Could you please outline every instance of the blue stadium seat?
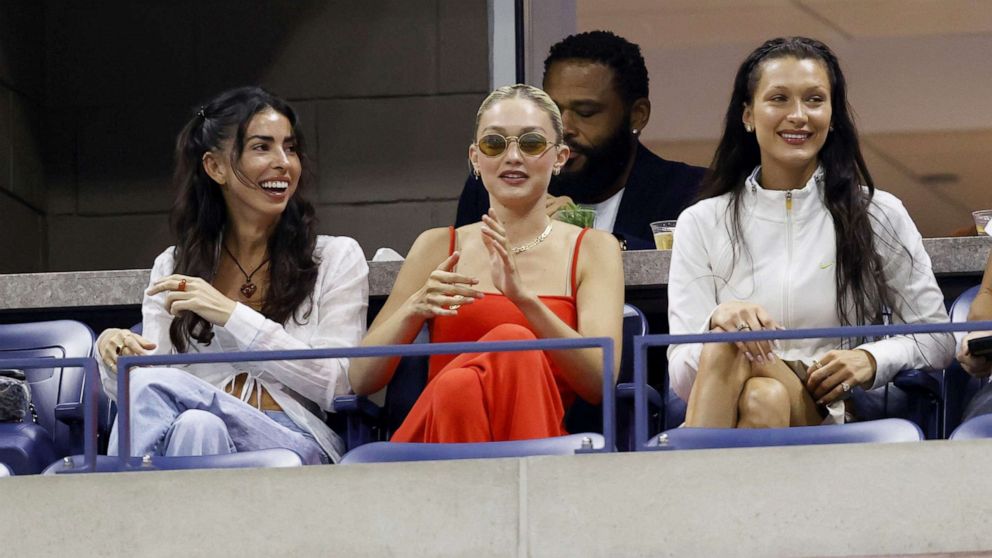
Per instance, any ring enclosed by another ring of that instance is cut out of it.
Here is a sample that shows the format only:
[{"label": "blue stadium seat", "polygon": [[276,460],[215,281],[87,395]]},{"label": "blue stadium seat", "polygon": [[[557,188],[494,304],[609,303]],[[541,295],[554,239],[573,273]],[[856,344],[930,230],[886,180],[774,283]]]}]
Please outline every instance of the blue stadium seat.
[{"label": "blue stadium seat", "polygon": [[462,459],[521,457],[544,455],[572,455],[581,450],[603,449],[604,440],[601,435],[592,433],[547,438],[502,442],[466,443],[408,443],[376,442],[364,445],[350,451],[343,457],[341,464],[394,462],[407,461],[428,461]]},{"label": "blue stadium seat", "polygon": [[[988,378],[975,378],[969,374],[955,361],[944,373],[943,389],[945,402],[944,409],[944,434],[952,433],[961,423],[966,406],[972,398],[982,387],[988,383]],[[968,314],[975,297],[979,291],[980,286],[974,286],[963,292],[953,303],[949,311],[951,322],[960,323],[968,321]],[[955,338],[959,345],[966,333],[955,333]]]},{"label": "blue stadium seat", "polygon": [[913,442],[924,440],[922,430],[915,423],[902,419],[884,419],[846,424],[766,429],[682,428],[670,429],[658,436],[654,436],[648,443],[649,447],[674,450],[777,446],[860,443]]},{"label": "blue stadium seat", "polygon": [[987,414],[974,417],[959,425],[952,433],[949,437],[950,440],[967,440],[988,438],[992,438],[992,414]]},{"label": "blue stadium seat", "polygon": [[[134,459],[134,466],[125,471],[141,471],[203,469],[266,468],[301,467],[303,463],[299,455],[290,449],[277,448],[220,455],[172,457],[162,456],[151,456],[148,460]],[[82,454],[66,457],[52,464],[44,470],[43,474],[48,475],[72,472],[73,468],[84,462]],[[119,459],[115,456],[97,456],[97,472],[121,472]]]},{"label": "blue stadium seat", "polygon": [[[19,475],[40,473],[53,461],[63,456],[81,452],[83,443],[83,406],[84,370],[76,368],[25,369],[38,417],[38,422],[0,423],[0,462],[6,463],[14,473]],[[4,359],[31,358],[71,358],[92,356],[94,337],[90,328],[79,322],[63,320],[44,322],[0,325],[0,369]],[[105,436],[109,429],[109,403],[103,395],[100,400],[99,431]]]}]

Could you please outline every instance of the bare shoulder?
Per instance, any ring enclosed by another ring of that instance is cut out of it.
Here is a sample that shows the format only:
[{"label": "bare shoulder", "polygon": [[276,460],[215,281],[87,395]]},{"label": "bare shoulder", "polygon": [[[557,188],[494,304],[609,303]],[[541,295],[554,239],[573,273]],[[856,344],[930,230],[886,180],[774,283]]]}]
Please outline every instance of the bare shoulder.
[{"label": "bare shoulder", "polygon": [[621,252],[619,243],[613,235],[604,231],[594,229],[590,229],[584,236],[580,254],[588,253],[593,253],[602,256],[612,256],[619,257]]},{"label": "bare shoulder", "polygon": [[412,246],[408,254],[407,259],[414,257],[436,256],[441,256],[439,261],[444,259],[447,255],[450,239],[450,229],[447,227],[439,227],[426,230],[419,235]]},{"label": "bare shoulder", "polygon": [[603,231],[591,229],[584,235],[576,264],[578,268],[579,284],[590,277],[600,277],[605,278],[613,276],[618,277],[622,283],[623,271],[623,265],[620,246],[616,238],[611,234]]},{"label": "bare shoulder", "polygon": [[409,251],[400,271],[401,276],[413,275],[418,277],[428,274],[449,256],[450,235],[449,228],[442,227],[427,230],[420,234]]}]

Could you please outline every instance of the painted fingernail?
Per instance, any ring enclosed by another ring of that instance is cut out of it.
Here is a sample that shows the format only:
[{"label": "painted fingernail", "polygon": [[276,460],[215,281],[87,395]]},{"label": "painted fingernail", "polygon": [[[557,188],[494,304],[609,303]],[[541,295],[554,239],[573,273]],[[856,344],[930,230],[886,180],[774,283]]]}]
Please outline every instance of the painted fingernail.
[{"label": "painted fingernail", "polygon": [[760,364],[764,364],[764,360],[763,356],[759,353],[757,357],[757,362]]},{"label": "painted fingernail", "polygon": [[746,350],[745,355],[749,360],[753,362],[754,361],[754,357],[753,356],[748,350],[747,352]]},{"label": "painted fingernail", "polygon": [[775,357],[774,353],[770,352],[767,353],[767,358],[769,362],[774,362],[775,358]]}]

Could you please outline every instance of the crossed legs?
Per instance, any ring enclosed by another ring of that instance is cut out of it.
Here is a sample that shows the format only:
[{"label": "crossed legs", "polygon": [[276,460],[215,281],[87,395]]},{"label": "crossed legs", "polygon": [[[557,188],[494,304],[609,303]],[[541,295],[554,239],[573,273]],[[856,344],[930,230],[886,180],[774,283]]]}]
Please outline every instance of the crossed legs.
[{"label": "crossed legs", "polygon": [[780,360],[761,364],[751,361],[731,343],[708,343],[703,346],[698,372],[689,398],[685,426],[724,428],[761,428],[813,425],[822,423],[822,416],[811,396],[793,370]]}]

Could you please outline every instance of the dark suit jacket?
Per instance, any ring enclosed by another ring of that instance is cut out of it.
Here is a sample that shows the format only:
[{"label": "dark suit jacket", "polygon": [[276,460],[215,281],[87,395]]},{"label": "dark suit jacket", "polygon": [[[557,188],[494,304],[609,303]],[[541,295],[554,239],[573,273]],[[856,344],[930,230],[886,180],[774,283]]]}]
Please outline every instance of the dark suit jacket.
[{"label": "dark suit jacket", "polygon": [[[677,219],[678,215],[695,200],[705,169],[683,163],[663,160],[639,143],[634,163],[619,206],[613,232],[630,250],[655,249],[650,222]],[[470,175],[466,182],[458,204],[456,227],[478,221],[489,208],[489,196],[481,181]]]}]

